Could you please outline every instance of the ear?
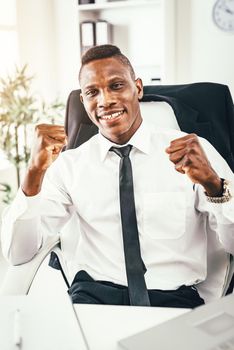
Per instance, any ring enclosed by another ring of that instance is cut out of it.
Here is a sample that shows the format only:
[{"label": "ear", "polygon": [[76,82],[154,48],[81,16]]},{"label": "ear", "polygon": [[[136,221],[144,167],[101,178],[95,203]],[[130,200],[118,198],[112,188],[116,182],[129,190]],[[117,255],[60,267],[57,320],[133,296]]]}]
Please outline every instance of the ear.
[{"label": "ear", "polygon": [[82,93],[80,93],[80,100],[83,105],[84,103]]},{"label": "ear", "polygon": [[138,100],[142,99],[143,95],[143,84],[141,79],[139,78],[138,77],[135,81],[136,89],[137,87],[138,96]]}]

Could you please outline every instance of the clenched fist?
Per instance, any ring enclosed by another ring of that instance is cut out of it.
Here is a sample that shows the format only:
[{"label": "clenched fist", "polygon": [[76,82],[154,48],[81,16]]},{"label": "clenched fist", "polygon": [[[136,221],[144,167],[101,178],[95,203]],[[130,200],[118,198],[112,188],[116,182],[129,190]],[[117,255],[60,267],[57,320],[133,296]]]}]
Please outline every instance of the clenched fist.
[{"label": "clenched fist", "polygon": [[175,169],[179,172],[186,175],[190,178],[193,183],[198,183],[202,185],[209,196],[220,196],[222,193],[222,182],[218,175],[212,167],[198,139],[197,135],[193,134],[190,134],[183,137],[171,141],[170,146],[165,150],[169,154],[169,158],[175,165]]},{"label": "clenched fist", "polygon": [[64,146],[66,145],[67,139],[65,132],[64,127],[59,125],[41,124],[36,126],[34,140],[31,154],[30,163],[30,167],[35,168],[39,170],[46,170],[58,156]]},{"label": "clenched fist", "polygon": [[34,140],[31,153],[29,164],[24,181],[22,185],[22,189],[26,196],[33,196],[39,193],[41,189],[42,182],[46,171],[53,162],[58,156],[62,149],[67,143],[67,139],[64,128],[63,126],[46,124],[41,124],[36,126],[35,131]]}]

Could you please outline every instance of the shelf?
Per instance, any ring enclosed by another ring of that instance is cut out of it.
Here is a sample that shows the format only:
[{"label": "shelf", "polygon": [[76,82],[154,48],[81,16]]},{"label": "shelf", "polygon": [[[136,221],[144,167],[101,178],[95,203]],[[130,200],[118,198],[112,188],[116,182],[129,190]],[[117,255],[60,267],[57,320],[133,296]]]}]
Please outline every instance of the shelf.
[{"label": "shelf", "polygon": [[125,8],[127,7],[146,6],[146,5],[150,6],[154,5],[158,5],[162,2],[159,0],[123,0],[121,1],[100,3],[94,4],[90,4],[78,5],[79,12],[80,11],[91,11],[107,9]]},{"label": "shelf", "polygon": [[[78,18],[79,23],[87,21],[94,23],[101,19],[111,24],[111,38],[110,43],[117,46],[130,60],[135,69],[137,75],[141,76],[145,84],[153,84],[152,79],[156,79],[160,77],[164,83],[174,81],[175,61],[175,12],[177,0],[120,0],[116,1],[108,1],[91,4],[81,4],[77,6]],[[80,32],[80,25],[78,27]]]}]

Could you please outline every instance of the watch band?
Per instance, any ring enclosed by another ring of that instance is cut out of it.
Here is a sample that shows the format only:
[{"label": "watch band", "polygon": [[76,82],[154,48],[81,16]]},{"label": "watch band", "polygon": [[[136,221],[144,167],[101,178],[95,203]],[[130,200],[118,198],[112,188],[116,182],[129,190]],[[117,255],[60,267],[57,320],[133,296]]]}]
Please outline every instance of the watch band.
[{"label": "watch band", "polygon": [[223,203],[230,201],[230,200],[232,197],[231,190],[230,192],[229,182],[226,180],[221,178],[223,186],[223,191],[222,196],[218,197],[211,197],[206,194],[206,192],[205,191],[206,198],[208,202],[220,204]]}]

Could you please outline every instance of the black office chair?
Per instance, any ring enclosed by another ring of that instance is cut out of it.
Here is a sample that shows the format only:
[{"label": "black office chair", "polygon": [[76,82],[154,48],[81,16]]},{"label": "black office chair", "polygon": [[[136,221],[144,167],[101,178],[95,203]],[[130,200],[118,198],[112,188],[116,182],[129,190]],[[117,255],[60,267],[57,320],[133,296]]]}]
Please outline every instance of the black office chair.
[{"label": "black office chair", "polygon": [[[214,83],[192,83],[194,84],[144,86],[144,95],[141,102],[160,101],[168,102],[174,110],[180,129],[185,132],[190,133],[195,133],[199,136],[206,138],[217,150],[227,162],[234,172],[234,109],[231,95],[228,86]],[[80,99],[80,90],[73,90],[68,97],[66,112],[65,127],[68,137],[68,143],[66,149],[76,148],[98,132],[97,128],[89,118]]]}]

